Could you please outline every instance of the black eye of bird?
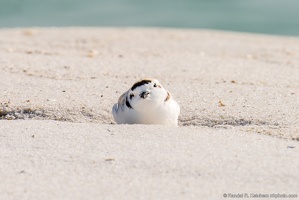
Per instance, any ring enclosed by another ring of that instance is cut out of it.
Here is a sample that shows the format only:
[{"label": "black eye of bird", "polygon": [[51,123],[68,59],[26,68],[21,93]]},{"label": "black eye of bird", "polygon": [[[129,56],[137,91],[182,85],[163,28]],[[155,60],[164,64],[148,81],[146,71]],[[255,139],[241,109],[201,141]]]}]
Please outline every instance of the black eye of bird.
[{"label": "black eye of bird", "polygon": [[131,100],[134,96],[134,94],[130,94],[130,98]]},{"label": "black eye of bird", "polygon": [[157,85],[158,84],[154,83],[154,87],[157,87]]}]

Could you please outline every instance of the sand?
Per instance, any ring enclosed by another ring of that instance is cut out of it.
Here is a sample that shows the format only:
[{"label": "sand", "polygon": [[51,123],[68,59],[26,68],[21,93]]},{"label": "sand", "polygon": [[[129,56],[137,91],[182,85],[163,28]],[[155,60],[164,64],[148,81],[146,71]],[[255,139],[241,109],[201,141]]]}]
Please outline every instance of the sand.
[{"label": "sand", "polygon": [[[202,30],[186,30],[131,28],[33,28],[29,29],[0,29],[0,119],[0,179],[0,199],[222,199],[224,193],[274,193],[299,194],[299,178],[299,39],[297,38]],[[180,127],[150,125],[116,125],[111,114],[111,108],[121,94],[136,81],[145,77],[157,78],[181,105]]]}]

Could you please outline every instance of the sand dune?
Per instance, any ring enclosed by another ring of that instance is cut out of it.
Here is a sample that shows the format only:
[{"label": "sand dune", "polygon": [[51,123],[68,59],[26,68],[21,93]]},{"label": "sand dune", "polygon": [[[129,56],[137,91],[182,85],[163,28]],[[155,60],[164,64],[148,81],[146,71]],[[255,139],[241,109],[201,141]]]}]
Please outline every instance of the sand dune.
[{"label": "sand dune", "polygon": [[[298,193],[299,165],[298,161],[299,117],[299,39],[297,38],[200,30],[187,30],[120,28],[35,28],[30,29],[1,29],[0,34],[0,69],[1,73],[0,86],[0,132],[1,180],[0,199],[65,199],[94,199],[98,197],[109,199],[220,199],[224,193],[232,192],[275,193],[283,192]],[[116,125],[111,114],[111,108],[121,94],[136,81],[145,77],[157,78],[172,94],[181,106],[180,127],[131,125]]]}]

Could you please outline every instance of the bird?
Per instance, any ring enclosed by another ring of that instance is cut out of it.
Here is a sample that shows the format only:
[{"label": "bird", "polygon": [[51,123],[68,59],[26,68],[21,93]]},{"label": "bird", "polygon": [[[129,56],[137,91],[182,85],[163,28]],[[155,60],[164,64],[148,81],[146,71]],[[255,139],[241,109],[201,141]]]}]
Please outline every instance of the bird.
[{"label": "bird", "polygon": [[174,100],[170,92],[164,89],[164,88],[157,79],[146,78],[135,82],[131,88],[125,92],[119,97],[118,102],[113,105],[112,110],[113,117],[117,124],[152,124],[169,125],[173,125],[178,126],[178,119],[180,112],[180,107],[178,103]]}]

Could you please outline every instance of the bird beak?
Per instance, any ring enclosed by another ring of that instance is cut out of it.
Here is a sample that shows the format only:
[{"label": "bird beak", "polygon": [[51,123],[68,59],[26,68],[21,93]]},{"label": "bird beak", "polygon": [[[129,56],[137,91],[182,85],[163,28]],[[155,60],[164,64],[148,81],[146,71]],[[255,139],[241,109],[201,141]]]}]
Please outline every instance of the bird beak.
[{"label": "bird beak", "polygon": [[148,96],[149,92],[142,92],[139,96],[144,99]]}]

